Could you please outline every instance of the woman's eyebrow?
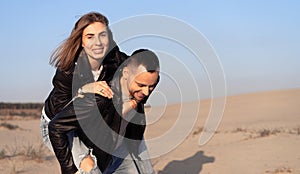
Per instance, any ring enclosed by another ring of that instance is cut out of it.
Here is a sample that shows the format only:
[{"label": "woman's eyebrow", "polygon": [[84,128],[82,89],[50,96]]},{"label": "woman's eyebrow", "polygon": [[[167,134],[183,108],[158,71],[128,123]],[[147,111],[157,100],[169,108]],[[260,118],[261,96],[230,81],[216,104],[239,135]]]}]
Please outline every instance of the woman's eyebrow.
[{"label": "woman's eyebrow", "polygon": [[96,34],[90,33],[88,33],[84,36],[94,36]]},{"label": "woman's eyebrow", "polygon": [[[88,33],[84,36],[94,36],[96,34],[94,33]],[[108,31],[103,31],[98,34],[102,35],[100,34],[106,34],[107,32]]]}]

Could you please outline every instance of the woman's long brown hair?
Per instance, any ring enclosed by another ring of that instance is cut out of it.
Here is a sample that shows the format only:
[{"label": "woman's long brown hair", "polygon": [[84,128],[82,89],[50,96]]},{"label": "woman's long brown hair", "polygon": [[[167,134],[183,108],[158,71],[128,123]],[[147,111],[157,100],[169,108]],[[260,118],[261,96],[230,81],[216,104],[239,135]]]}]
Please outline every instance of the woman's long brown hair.
[{"label": "woman's long brown hair", "polygon": [[[97,12],[91,12],[82,16],[76,23],[69,37],[61,44],[55,49],[50,58],[50,64],[58,68],[63,71],[67,71],[71,68],[82,49],[82,34],[84,29],[89,25],[95,22],[100,22],[106,25],[107,26],[109,41],[110,45],[114,42],[112,38],[112,34],[108,26],[109,22],[107,18],[103,15]],[[110,46],[109,50],[112,48]]]}]

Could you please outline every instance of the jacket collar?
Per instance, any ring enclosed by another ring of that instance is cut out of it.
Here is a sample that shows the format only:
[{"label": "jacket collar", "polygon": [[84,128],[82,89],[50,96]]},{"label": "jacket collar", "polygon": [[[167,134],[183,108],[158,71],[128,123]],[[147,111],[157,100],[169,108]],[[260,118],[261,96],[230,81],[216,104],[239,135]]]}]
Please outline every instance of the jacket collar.
[{"label": "jacket collar", "polygon": [[94,82],[93,77],[91,70],[91,68],[87,55],[83,49],[80,53],[76,63],[75,64],[75,72],[78,73],[79,78],[81,83],[84,84]]}]

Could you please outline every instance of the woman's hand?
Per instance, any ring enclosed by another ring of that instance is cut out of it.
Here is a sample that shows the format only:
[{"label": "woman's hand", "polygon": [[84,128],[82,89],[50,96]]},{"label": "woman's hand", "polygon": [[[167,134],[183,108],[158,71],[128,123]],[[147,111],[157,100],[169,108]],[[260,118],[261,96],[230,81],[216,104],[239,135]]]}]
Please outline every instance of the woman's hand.
[{"label": "woman's hand", "polygon": [[90,83],[85,85],[81,88],[81,92],[84,93],[93,93],[98,94],[104,97],[106,97],[110,99],[113,97],[113,92],[106,82],[104,81],[98,81],[96,82]]}]

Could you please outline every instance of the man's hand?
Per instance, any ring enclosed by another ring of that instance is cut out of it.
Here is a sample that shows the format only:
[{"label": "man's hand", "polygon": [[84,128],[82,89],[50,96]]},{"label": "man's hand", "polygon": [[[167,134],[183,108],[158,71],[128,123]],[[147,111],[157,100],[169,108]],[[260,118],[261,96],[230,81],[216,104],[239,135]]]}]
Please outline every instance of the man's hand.
[{"label": "man's hand", "polygon": [[133,99],[126,101],[123,102],[122,114],[123,118],[131,109],[135,109],[137,106],[137,102]]}]

